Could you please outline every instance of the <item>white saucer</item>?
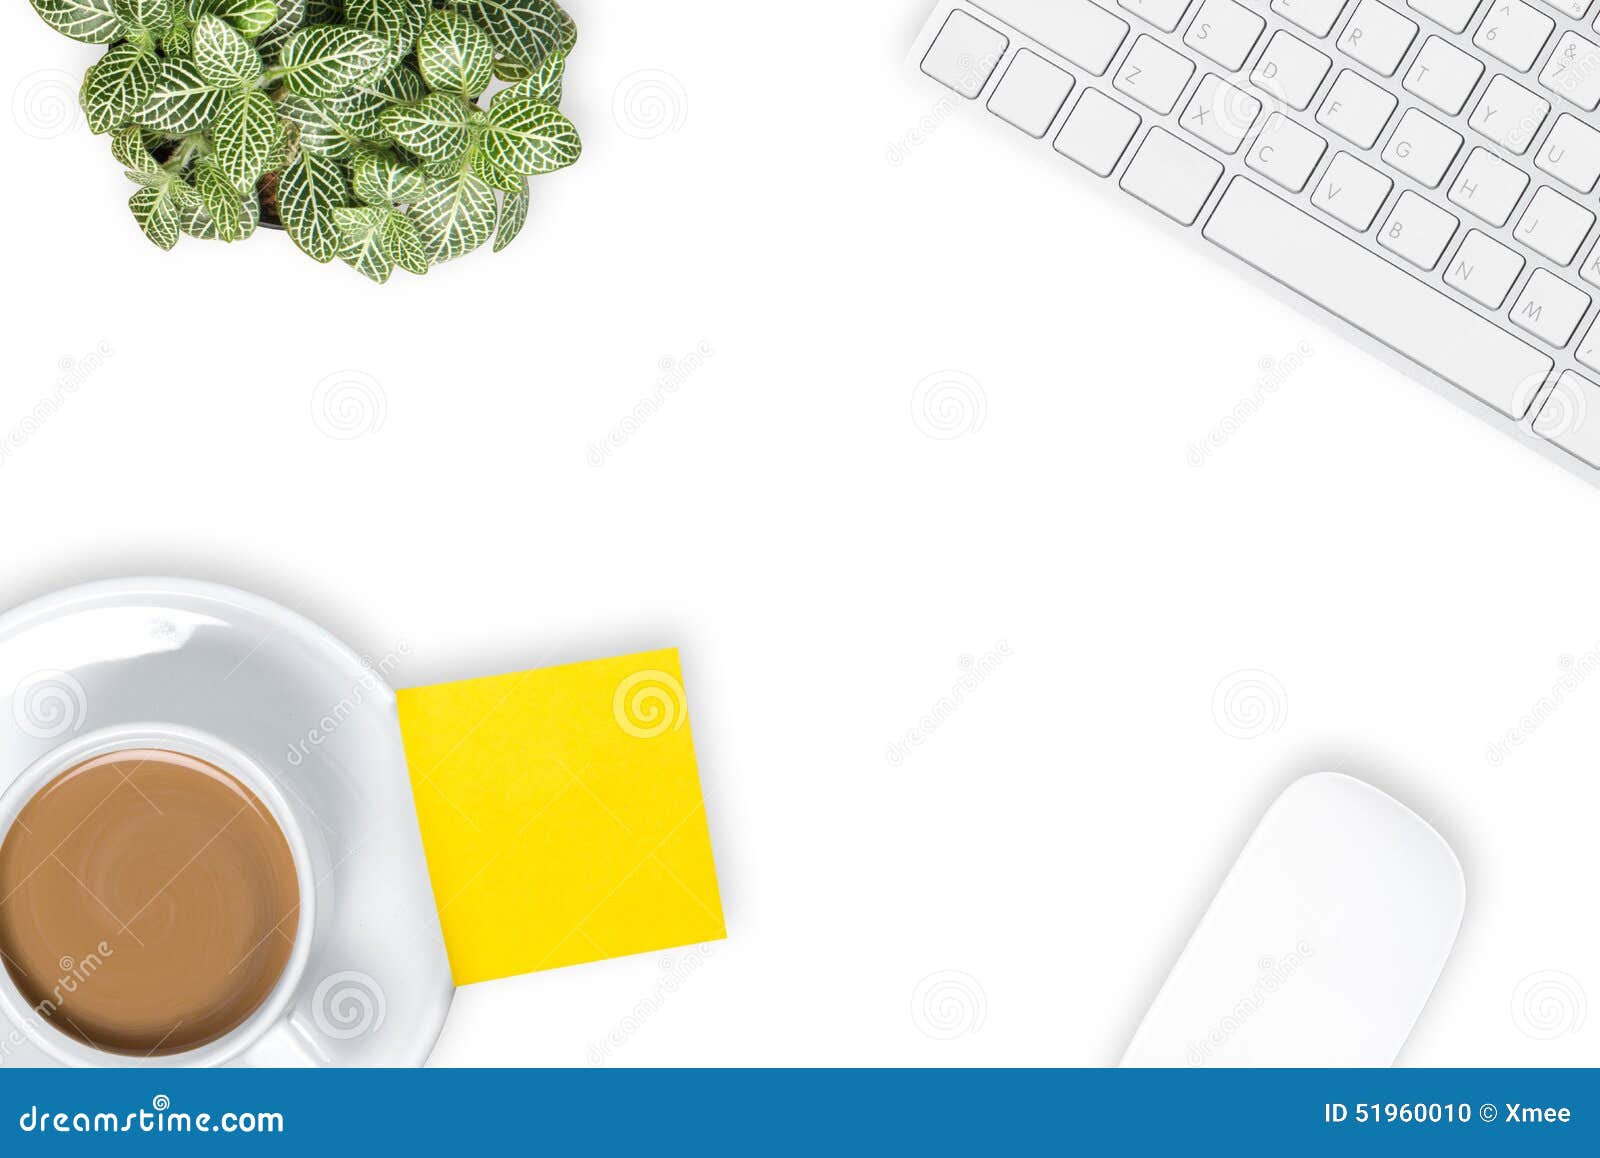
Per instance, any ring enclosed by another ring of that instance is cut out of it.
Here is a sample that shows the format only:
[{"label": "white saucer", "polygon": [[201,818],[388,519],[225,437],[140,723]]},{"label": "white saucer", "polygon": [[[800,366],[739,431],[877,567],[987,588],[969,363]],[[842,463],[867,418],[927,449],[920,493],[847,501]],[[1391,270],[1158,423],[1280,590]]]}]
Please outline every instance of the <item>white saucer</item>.
[{"label": "white saucer", "polygon": [[38,785],[87,754],[150,742],[179,745],[258,786],[302,862],[302,897],[310,893],[295,959],[255,1018],[210,1048],[150,1061],[117,1057],[76,1046],[25,1008],[13,986],[0,983],[0,1066],[63,1064],[403,1065],[421,1065],[442,1029],[454,989],[424,857],[392,690],[384,679],[385,661],[368,662],[304,618],[255,596],[212,584],[170,579],[130,579],[90,584],[39,599],[0,618],[0,833]]}]

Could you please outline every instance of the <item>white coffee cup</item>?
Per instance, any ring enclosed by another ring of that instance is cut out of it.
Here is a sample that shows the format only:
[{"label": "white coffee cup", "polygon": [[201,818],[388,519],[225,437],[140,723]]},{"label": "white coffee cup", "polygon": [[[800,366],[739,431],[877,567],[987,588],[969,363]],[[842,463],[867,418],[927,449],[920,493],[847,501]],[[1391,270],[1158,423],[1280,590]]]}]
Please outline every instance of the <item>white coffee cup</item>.
[{"label": "white coffee cup", "polygon": [[[0,844],[25,806],[39,791],[66,771],[88,761],[123,750],[165,750],[199,759],[233,776],[253,792],[270,813],[289,846],[295,868],[299,895],[298,917],[291,955],[266,998],[243,1022],[219,1038],[195,1048],[148,1058],[101,1050],[55,1029],[43,1012],[31,1006],[7,971],[0,968],[0,1010],[45,1053],[63,1065],[109,1067],[222,1066],[249,1053],[257,1064],[323,1064],[317,1048],[289,1021],[289,1004],[304,978],[316,921],[316,891],[309,850],[300,825],[278,785],[255,762],[231,744],[193,729],[159,723],[104,728],[57,747],[30,766],[0,795]],[[281,1061],[265,1061],[268,1053]]]}]

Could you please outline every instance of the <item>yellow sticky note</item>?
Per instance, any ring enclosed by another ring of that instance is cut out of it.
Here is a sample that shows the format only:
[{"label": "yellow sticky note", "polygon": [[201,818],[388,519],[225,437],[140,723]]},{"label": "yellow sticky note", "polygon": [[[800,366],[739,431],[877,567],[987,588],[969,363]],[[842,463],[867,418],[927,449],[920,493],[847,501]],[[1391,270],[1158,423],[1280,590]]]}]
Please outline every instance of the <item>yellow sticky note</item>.
[{"label": "yellow sticky note", "polygon": [[663,651],[400,691],[400,721],[429,869],[454,978],[459,985],[600,959],[723,938],[725,927],[676,650]]}]

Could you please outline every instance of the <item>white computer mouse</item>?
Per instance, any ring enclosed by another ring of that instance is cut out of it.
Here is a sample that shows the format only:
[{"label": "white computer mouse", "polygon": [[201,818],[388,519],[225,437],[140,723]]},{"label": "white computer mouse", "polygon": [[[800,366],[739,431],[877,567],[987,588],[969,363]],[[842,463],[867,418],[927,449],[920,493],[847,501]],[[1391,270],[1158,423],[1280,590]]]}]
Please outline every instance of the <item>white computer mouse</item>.
[{"label": "white computer mouse", "polygon": [[1388,1066],[1393,1063],[1427,1001],[1451,952],[1464,911],[1465,882],[1458,860],[1444,839],[1414,812],[1372,786],[1343,774],[1316,774],[1296,781],[1269,807],[1183,951],[1122,1059],[1125,1066]]}]

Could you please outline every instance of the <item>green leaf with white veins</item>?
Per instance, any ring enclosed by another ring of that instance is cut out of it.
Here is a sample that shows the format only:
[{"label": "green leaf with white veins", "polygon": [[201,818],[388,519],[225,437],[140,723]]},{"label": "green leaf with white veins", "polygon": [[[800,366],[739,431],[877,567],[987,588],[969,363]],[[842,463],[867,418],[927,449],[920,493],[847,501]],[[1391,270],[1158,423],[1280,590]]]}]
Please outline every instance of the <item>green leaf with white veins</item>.
[{"label": "green leaf with white veins", "polygon": [[296,154],[298,147],[297,135],[281,123],[278,127],[278,134],[268,155],[262,171],[263,175],[281,172],[291,161]]},{"label": "green leaf with white veins", "polygon": [[346,131],[358,139],[379,146],[387,144],[387,134],[381,114],[390,106],[386,97],[363,88],[354,88],[337,95],[323,98],[319,102],[329,117]]},{"label": "green leaf with white veins", "polygon": [[109,44],[124,36],[123,27],[114,10],[112,0],[32,0],[36,12],[54,30],[78,41],[94,44]]},{"label": "green leaf with white veins", "polygon": [[496,78],[511,85],[524,80],[533,74],[534,69],[517,61],[512,60],[504,56],[497,56],[494,65],[494,73]]},{"label": "green leaf with white veins", "polygon": [[386,219],[382,233],[384,249],[400,267],[414,274],[421,275],[426,273],[429,267],[426,250],[419,231],[411,219],[398,212],[391,212]]},{"label": "green leaf with white veins", "polygon": [[338,255],[339,239],[333,211],[346,205],[350,195],[341,166],[330,159],[303,152],[281,175],[276,193],[279,217],[291,240],[311,257],[320,262],[326,262]]},{"label": "green leaf with white veins", "polygon": [[207,126],[220,103],[223,93],[206,81],[192,64],[179,60],[168,60],[153,87],[149,97],[136,119],[141,125],[173,136],[196,132]]},{"label": "green leaf with white veins", "polygon": [[267,31],[277,18],[277,4],[272,0],[191,0],[191,13],[196,21],[204,13],[215,14],[228,22],[247,38],[254,39]]},{"label": "green leaf with white veins", "polygon": [[281,0],[277,5],[277,14],[270,26],[255,39],[256,48],[265,60],[274,62],[289,36],[307,22],[307,0]]},{"label": "green leaf with white veins", "polygon": [[391,101],[400,102],[414,102],[427,95],[428,89],[421,77],[409,64],[401,63],[381,75],[364,81],[365,87]]},{"label": "green leaf with white veins", "polygon": [[[178,203],[178,227],[191,237],[197,237],[204,242],[221,242],[222,235],[197,193],[190,203]],[[261,222],[261,198],[256,197],[256,190],[251,189],[240,206],[240,223],[238,227],[238,238],[241,242],[254,233]]]},{"label": "green leaf with white veins", "polygon": [[257,51],[246,38],[231,25],[214,15],[207,14],[195,25],[192,59],[197,71],[208,83],[217,88],[232,89],[254,84],[262,74],[262,61]]},{"label": "green leaf with white veins", "polygon": [[333,95],[355,84],[384,60],[389,51],[389,44],[383,38],[357,29],[327,25],[313,25],[294,32],[283,49],[276,72],[290,92],[313,97]]},{"label": "green leaf with white veins", "polygon": [[220,239],[224,241],[238,241],[242,235],[243,215],[243,195],[233,182],[211,161],[203,161],[195,167],[194,183],[203,206],[215,225]]},{"label": "green leaf with white veins", "polygon": [[383,226],[391,211],[386,208],[343,208],[335,210],[334,215],[339,233],[339,257],[365,276],[380,284],[385,283],[393,272],[394,262],[383,245]]},{"label": "green leaf with white veins", "polygon": [[129,205],[137,222],[150,240],[163,250],[171,250],[178,240],[179,230],[178,212],[167,188],[163,186],[141,187],[129,198]]},{"label": "green leaf with white veins", "polygon": [[175,18],[175,11],[171,0],[113,0],[113,9],[126,30],[140,30],[153,39],[158,39],[172,28]]},{"label": "green leaf with white veins", "polygon": [[162,71],[160,61],[153,53],[127,41],[111,46],[100,60],[86,72],[80,99],[90,130],[96,134],[107,133],[128,123],[140,112],[149,98]]},{"label": "green leaf with white veins", "polygon": [[395,142],[422,162],[429,171],[441,174],[456,167],[465,155],[471,140],[473,122],[470,109],[461,98],[443,93],[433,93],[417,102],[390,107],[383,115],[384,128]]},{"label": "green leaf with white veins", "polygon": [[265,171],[281,130],[272,100],[258,88],[228,93],[217,111],[212,128],[214,149],[213,160],[230,182],[240,189],[252,186]]},{"label": "green leaf with white veins", "polygon": [[128,126],[112,133],[111,148],[113,157],[128,170],[131,177],[147,177],[162,173],[161,167],[145,143],[143,130],[136,126]]},{"label": "green leaf with white veins", "polygon": [[464,0],[452,0],[485,28],[503,54],[527,66],[535,67],[553,52],[568,52],[576,41],[576,27],[571,18],[554,0]]},{"label": "green leaf with white veins", "polygon": [[397,47],[400,57],[409,52],[422,30],[428,11],[428,5],[422,0],[347,0],[344,13],[346,24],[385,37]]},{"label": "green leaf with white veins", "polygon": [[280,114],[297,128],[300,151],[336,160],[342,160],[354,156],[364,146],[362,141],[332,118],[321,102],[308,97],[289,95],[277,105]]},{"label": "green leaf with white veins", "polygon": [[[193,205],[178,205],[179,228],[185,233],[202,240],[223,240],[214,220],[197,198]],[[255,231],[259,223],[259,200],[253,190],[242,202],[242,220],[239,232],[239,240],[248,239]]]},{"label": "green leaf with white veins", "polygon": [[187,57],[192,53],[193,41],[193,28],[185,19],[179,19],[161,39],[160,46],[162,54],[169,60]]},{"label": "green leaf with white veins", "polygon": [[496,189],[509,193],[513,193],[521,189],[526,180],[525,175],[506,167],[497,159],[497,155],[484,148],[480,147],[472,149],[470,155],[473,171],[481,178]]},{"label": "green leaf with white veins", "polygon": [[427,186],[423,173],[388,156],[377,154],[369,154],[358,158],[353,169],[353,188],[358,199],[370,205],[408,204],[416,200]]},{"label": "green leaf with white veins", "polygon": [[562,54],[552,54],[528,75],[518,80],[500,95],[525,96],[549,105],[559,105],[562,95],[566,57]]},{"label": "green leaf with white veins", "polygon": [[417,43],[417,62],[423,79],[434,90],[455,93],[471,100],[481,94],[493,78],[493,46],[487,33],[472,20],[458,12],[438,9],[430,14]]},{"label": "green leaf with white veins", "polygon": [[468,169],[454,176],[430,179],[421,197],[411,206],[410,217],[416,224],[430,260],[435,263],[453,259],[483,244],[493,232],[497,209],[494,189]]},{"label": "green leaf with white veins", "polygon": [[524,225],[528,214],[530,203],[530,195],[527,183],[524,179],[521,189],[517,192],[504,194],[496,230],[493,248],[494,252],[500,252],[514,240]]},{"label": "green leaf with white veins", "polygon": [[491,104],[481,146],[500,168],[526,175],[549,173],[573,164],[580,157],[581,145],[575,126],[556,108],[525,95],[511,94],[509,90],[496,96]]}]

